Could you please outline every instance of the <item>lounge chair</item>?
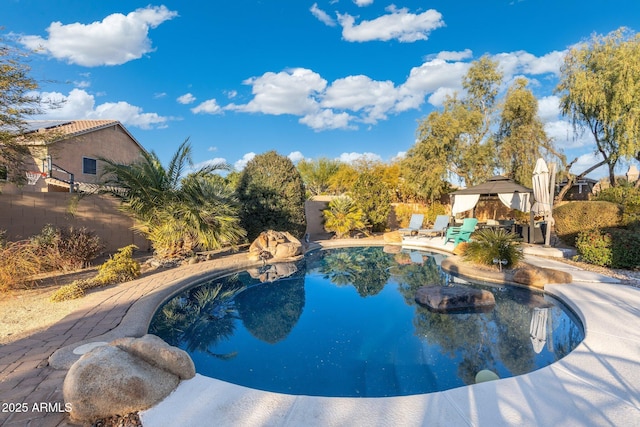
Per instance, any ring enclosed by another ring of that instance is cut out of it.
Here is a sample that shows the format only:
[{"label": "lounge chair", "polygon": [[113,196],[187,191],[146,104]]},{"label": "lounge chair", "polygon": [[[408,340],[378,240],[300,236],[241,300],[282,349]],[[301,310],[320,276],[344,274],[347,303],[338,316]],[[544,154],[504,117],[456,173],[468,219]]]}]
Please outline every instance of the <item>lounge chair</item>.
[{"label": "lounge chair", "polygon": [[428,235],[437,234],[443,237],[447,228],[449,224],[449,219],[450,219],[448,215],[437,215],[436,219],[432,228],[426,229],[422,229],[418,230],[418,236],[423,235],[427,236]]},{"label": "lounge chair", "polygon": [[422,227],[422,223],[424,218],[424,214],[412,214],[408,228],[401,228],[397,230],[403,235],[412,235],[417,234],[419,229]]},{"label": "lounge chair", "polygon": [[473,233],[478,222],[477,218],[465,218],[463,224],[459,227],[449,227],[447,230],[445,243],[452,241],[454,242],[454,247],[463,242],[468,242],[472,233]]}]

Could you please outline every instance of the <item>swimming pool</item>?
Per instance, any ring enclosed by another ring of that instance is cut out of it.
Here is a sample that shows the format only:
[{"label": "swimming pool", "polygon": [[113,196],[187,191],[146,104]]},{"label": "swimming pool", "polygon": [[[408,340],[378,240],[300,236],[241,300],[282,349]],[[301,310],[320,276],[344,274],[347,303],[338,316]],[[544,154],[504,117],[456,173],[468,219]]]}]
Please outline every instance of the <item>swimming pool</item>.
[{"label": "swimming pool", "polygon": [[414,302],[415,290],[426,284],[448,285],[452,279],[438,268],[443,255],[422,251],[406,251],[394,254],[387,253],[380,247],[356,247],[313,251],[298,263],[279,264],[198,283],[165,303],[153,318],[149,332],[189,352],[200,374],[253,388],[283,393],[321,396],[366,397],[398,396],[441,391],[474,383],[478,372],[488,369],[502,378],[526,373],[544,367],[565,356],[583,339],[583,329],[573,314],[555,299],[537,292],[505,286],[468,285],[492,291],[497,302],[493,310],[483,313],[463,312],[451,314],[434,313]]}]

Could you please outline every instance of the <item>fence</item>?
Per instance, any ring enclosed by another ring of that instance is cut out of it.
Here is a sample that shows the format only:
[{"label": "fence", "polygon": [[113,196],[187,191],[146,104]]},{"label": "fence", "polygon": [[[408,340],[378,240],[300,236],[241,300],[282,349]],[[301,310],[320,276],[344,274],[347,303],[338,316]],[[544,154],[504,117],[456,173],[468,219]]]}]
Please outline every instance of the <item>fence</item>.
[{"label": "fence", "polygon": [[132,244],[136,245],[142,250],[148,250],[150,246],[149,242],[143,237],[132,231],[133,220],[118,210],[118,201],[106,195],[95,195],[80,197],[70,193],[36,192],[19,192],[14,194],[0,194],[0,230],[5,230],[7,239],[11,241],[25,239],[39,233],[45,225],[49,224],[59,227],[71,226],[76,227],[84,227],[94,232],[106,246],[106,252],[114,252],[119,248]]}]

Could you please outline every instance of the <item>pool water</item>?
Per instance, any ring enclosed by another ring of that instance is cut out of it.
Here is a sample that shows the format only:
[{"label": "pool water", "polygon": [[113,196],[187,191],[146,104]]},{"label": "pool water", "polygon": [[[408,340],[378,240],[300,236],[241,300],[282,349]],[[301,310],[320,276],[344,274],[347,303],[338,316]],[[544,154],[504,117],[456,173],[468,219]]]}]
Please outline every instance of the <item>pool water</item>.
[{"label": "pool water", "polygon": [[386,252],[380,247],[356,247],[313,251],[298,263],[278,264],[201,282],[166,302],[154,316],[149,331],[190,353],[199,374],[257,389],[299,395],[358,397],[400,396],[441,391],[475,383],[478,372],[489,369],[501,378],[524,374],[546,366],[565,356],[579,344],[584,337],[582,327],[573,314],[558,301],[544,294],[516,287],[465,284],[492,291],[497,305],[489,312],[434,313],[414,302],[416,289],[425,285],[448,286],[455,279],[443,273],[438,264],[444,255],[421,251]]}]

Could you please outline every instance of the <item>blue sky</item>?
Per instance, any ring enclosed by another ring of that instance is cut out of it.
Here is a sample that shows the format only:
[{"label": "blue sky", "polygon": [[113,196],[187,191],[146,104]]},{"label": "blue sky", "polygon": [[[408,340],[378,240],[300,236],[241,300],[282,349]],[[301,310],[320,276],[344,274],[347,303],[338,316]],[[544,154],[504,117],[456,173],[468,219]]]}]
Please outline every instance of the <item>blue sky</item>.
[{"label": "blue sky", "polygon": [[154,150],[166,163],[179,144],[189,136],[197,163],[223,160],[240,169],[251,156],[273,149],[296,160],[326,157],[350,161],[364,155],[387,162],[413,146],[418,121],[440,106],[445,95],[460,89],[460,82],[471,62],[486,54],[499,62],[507,85],[517,76],[528,77],[548,133],[571,159],[581,157],[573,172],[595,163],[590,136],[574,137],[570,125],[558,113],[557,97],[553,93],[565,50],[595,33],[605,34],[622,26],[638,31],[640,2],[636,0],[439,0],[435,1],[331,0],[239,0],[219,2],[171,1],[3,0],[0,27],[26,47],[40,49],[31,59],[32,76],[41,82],[41,96],[65,101],[63,107],[47,113],[44,119],[119,119],[147,150]]}]

